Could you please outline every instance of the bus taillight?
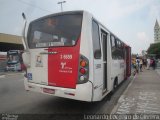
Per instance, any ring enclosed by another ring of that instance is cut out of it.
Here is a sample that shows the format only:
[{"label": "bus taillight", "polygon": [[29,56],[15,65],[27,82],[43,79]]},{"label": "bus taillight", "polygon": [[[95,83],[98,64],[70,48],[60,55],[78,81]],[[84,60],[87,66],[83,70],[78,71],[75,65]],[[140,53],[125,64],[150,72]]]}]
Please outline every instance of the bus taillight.
[{"label": "bus taillight", "polygon": [[84,75],[86,73],[86,69],[85,68],[81,68],[80,71],[80,73]]},{"label": "bus taillight", "polygon": [[79,75],[78,82],[76,83],[80,84],[88,82],[89,76],[89,62],[87,58],[81,55],[80,59],[79,68]]},{"label": "bus taillight", "polygon": [[87,66],[87,62],[84,60],[83,59],[80,63],[80,66],[83,67]]}]

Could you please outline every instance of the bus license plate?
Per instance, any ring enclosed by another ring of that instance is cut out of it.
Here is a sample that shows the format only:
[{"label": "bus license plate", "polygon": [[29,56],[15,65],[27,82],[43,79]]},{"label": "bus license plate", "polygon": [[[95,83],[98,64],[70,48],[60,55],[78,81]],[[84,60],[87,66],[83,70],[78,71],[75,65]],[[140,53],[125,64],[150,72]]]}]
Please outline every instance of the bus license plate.
[{"label": "bus license plate", "polygon": [[55,90],[54,89],[44,88],[43,87],[43,91],[44,93],[55,94]]}]

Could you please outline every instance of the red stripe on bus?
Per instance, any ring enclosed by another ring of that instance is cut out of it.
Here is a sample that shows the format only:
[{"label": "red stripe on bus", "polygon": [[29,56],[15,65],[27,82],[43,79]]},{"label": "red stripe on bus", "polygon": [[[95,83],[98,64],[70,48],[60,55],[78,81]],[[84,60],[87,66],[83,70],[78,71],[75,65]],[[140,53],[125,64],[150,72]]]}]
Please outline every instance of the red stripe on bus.
[{"label": "red stripe on bus", "polygon": [[80,39],[78,39],[77,44],[75,46],[69,47],[57,47],[48,49],[48,52],[53,53],[48,55],[48,85],[52,86],[68,88],[76,88],[76,85],[78,77],[78,73],[79,59],[80,43]]}]

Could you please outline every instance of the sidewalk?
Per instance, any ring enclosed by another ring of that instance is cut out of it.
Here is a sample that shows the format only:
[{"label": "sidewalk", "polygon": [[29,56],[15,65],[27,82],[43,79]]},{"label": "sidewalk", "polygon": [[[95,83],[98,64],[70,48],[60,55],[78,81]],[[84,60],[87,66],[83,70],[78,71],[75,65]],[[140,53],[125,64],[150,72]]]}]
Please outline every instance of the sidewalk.
[{"label": "sidewalk", "polygon": [[160,75],[160,68],[155,70],[158,72],[157,73]]},{"label": "sidewalk", "polygon": [[158,70],[145,70],[142,72],[140,72],[130,84],[118,101],[117,105],[115,107],[112,112],[114,114],[125,114],[142,113],[148,114],[153,113],[160,113],[160,69]]}]

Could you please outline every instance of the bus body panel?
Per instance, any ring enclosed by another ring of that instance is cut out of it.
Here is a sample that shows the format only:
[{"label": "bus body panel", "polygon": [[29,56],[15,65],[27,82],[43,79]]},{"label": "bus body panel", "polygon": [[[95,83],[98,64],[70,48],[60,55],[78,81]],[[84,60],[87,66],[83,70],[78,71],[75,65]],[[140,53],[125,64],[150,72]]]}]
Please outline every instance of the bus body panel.
[{"label": "bus body panel", "polygon": [[77,42],[76,46],[70,47],[63,47],[51,48],[47,51],[50,52],[58,52],[55,54],[49,54],[48,57],[48,85],[50,86],[54,86],[67,88],[71,88],[75,89],[76,87],[78,72],[79,55],[80,39]]},{"label": "bus body panel", "polygon": [[113,91],[114,87],[113,89],[114,85],[114,82],[117,78],[118,82],[118,85],[123,81],[125,77],[123,76],[125,76],[124,71],[125,73],[125,68],[126,64],[125,64],[124,60],[116,60],[112,59],[111,62],[112,60],[111,65],[111,77],[112,81],[111,86]]},{"label": "bus body panel", "polygon": [[28,81],[33,83],[40,84],[48,85],[48,55],[46,54],[40,54],[44,52],[44,49],[30,49],[30,54],[31,64],[29,68],[27,70]]},{"label": "bus body panel", "polygon": [[84,14],[83,18],[84,18],[82,26],[81,42],[80,47],[80,53],[89,59],[89,81],[92,82],[93,86],[93,90],[92,101],[100,101],[102,98],[103,81],[103,77],[102,73],[103,69],[101,68],[97,69],[97,67],[100,63],[101,66],[102,61],[100,60],[96,60],[94,59],[93,46],[92,33],[93,35],[92,30],[92,22],[93,18],[91,14],[89,14],[86,12],[84,12]]}]

